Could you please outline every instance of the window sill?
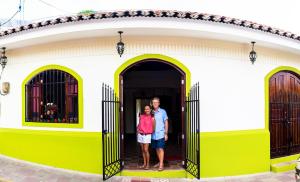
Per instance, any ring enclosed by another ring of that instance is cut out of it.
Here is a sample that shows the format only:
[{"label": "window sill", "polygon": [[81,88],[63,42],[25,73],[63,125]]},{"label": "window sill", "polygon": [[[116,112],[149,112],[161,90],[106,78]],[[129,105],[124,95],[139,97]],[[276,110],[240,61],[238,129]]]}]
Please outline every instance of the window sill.
[{"label": "window sill", "polygon": [[45,127],[62,128],[83,128],[83,127],[82,123],[55,123],[39,122],[23,122],[22,125],[24,126],[41,127]]}]

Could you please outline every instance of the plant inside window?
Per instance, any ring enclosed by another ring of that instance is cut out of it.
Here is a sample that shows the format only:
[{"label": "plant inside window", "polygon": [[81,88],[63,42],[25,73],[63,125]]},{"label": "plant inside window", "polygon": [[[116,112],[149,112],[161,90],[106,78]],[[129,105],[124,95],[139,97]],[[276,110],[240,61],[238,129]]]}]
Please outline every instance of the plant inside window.
[{"label": "plant inside window", "polygon": [[78,123],[78,84],[77,80],[73,76],[66,72],[59,70],[50,69],[42,72],[38,74],[29,81],[26,85],[26,122],[39,122],[62,123]]}]

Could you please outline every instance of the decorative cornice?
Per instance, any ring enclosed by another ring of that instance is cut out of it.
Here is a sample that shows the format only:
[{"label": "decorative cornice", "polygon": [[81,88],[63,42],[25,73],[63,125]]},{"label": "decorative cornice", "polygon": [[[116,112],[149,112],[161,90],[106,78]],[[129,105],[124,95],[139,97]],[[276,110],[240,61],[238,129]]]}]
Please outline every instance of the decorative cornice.
[{"label": "decorative cornice", "polygon": [[89,14],[80,14],[61,17],[29,24],[17,27],[0,32],[0,37],[4,37],[12,34],[28,30],[33,29],[54,25],[71,22],[85,21],[99,19],[99,20],[104,19],[114,18],[131,17],[147,17],[170,18],[187,19],[203,21],[208,21],[217,23],[221,23],[239,26],[260,31],[265,32],[284,37],[300,41],[300,36],[290,32],[268,26],[245,20],[210,14],[201,13],[195,12],[190,12],[171,10],[129,10],[127,11],[121,11],[97,12]]}]

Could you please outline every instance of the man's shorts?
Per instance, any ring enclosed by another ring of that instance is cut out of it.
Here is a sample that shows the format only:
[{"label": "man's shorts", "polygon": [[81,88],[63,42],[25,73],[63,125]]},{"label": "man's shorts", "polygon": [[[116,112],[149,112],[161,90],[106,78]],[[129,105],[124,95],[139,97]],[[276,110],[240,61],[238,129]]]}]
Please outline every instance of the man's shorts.
[{"label": "man's shorts", "polygon": [[154,140],[152,138],[151,142],[151,146],[154,150],[155,149],[163,148],[161,149],[165,148],[165,138],[160,138],[162,139]]}]

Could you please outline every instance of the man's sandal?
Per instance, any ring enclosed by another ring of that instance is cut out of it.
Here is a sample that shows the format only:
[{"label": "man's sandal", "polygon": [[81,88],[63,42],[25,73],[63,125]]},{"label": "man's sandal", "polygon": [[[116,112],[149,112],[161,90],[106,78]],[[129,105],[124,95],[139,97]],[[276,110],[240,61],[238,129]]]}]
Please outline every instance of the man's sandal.
[{"label": "man's sandal", "polygon": [[156,164],[152,167],[157,168],[159,167],[159,163]]},{"label": "man's sandal", "polygon": [[140,166],[137,167],[140,169],[145,169],[146,166],[144,165]]}]

